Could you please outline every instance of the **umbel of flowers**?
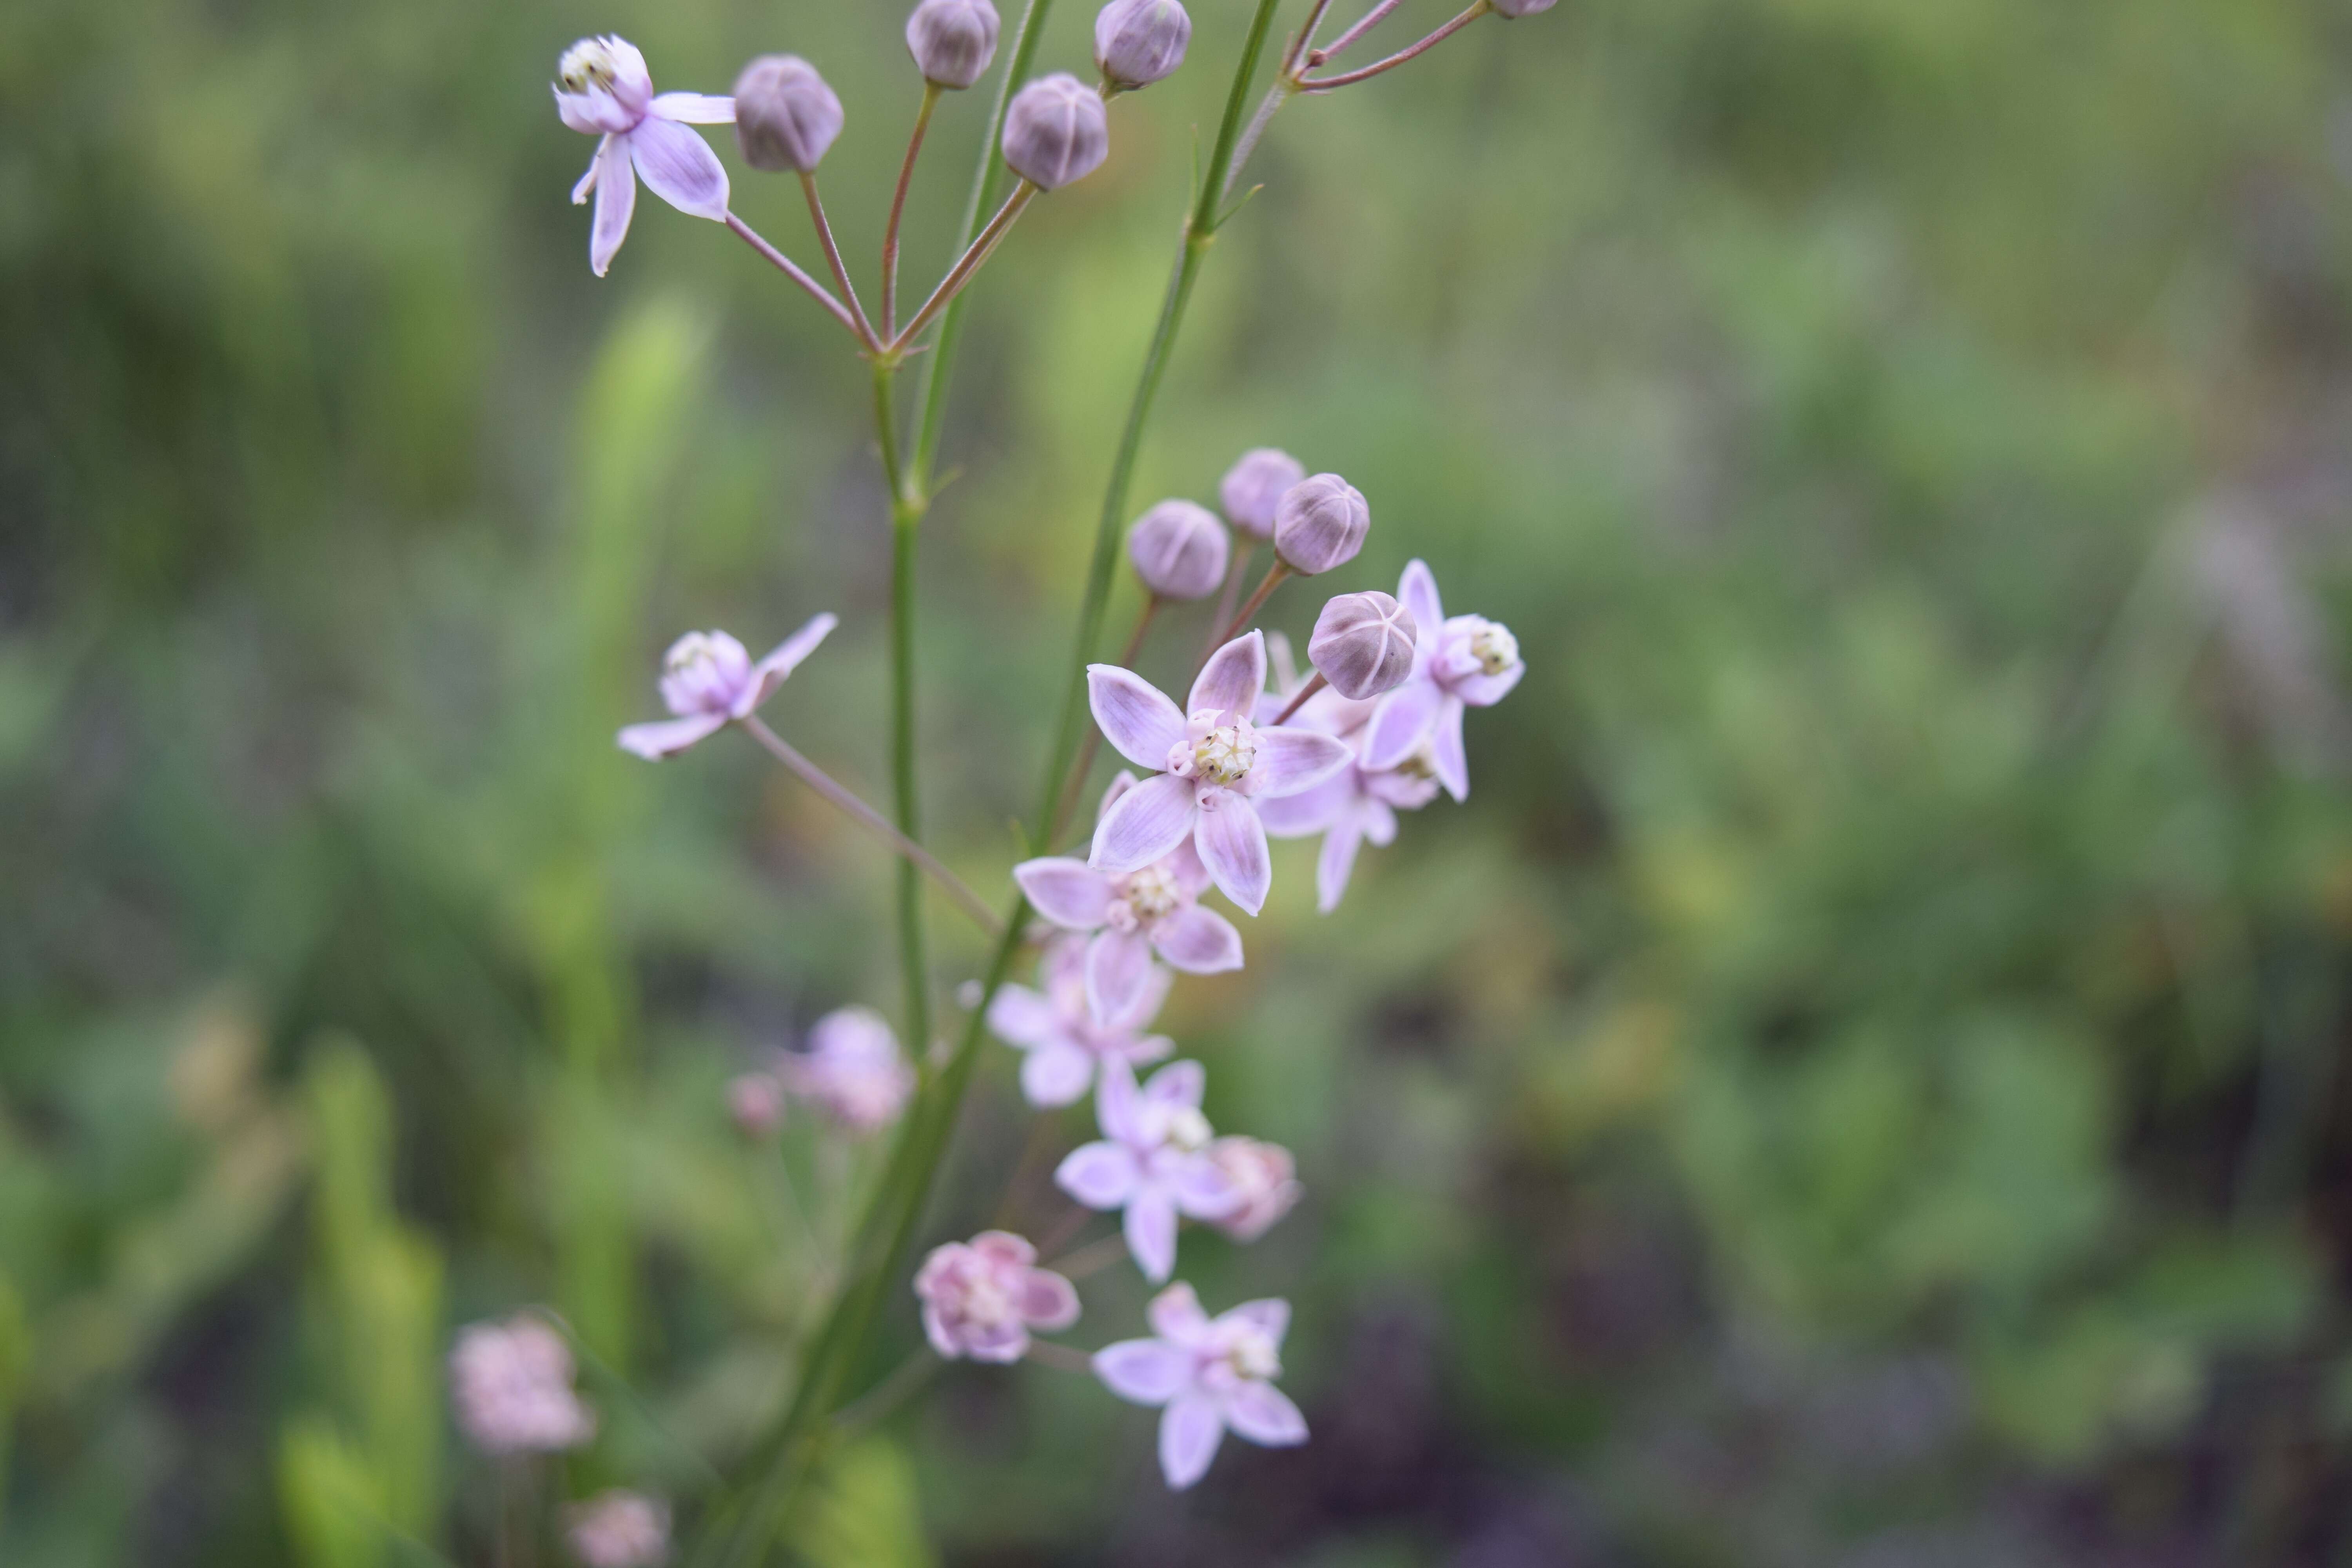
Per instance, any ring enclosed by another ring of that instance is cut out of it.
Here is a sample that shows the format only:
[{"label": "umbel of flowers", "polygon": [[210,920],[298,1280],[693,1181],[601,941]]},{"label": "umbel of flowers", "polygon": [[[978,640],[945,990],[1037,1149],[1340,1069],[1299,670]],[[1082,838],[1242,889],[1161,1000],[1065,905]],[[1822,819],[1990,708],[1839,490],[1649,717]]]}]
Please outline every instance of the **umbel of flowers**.
[{"label": "umbel of flowers", "polygon": [[[1305,1191],[1288,1150],[1209,1124],[1206,1068],[1151,1028],[1175,984],[1215,984],[1248,963],[1243,925],[1276,896],[1269,837],[1320,837],[1316,901],[1328,913],[1343,900],[1362,846],[1392,843],[1403,814],[1468,795],[1465,714],[1505,698],[1524,673],[1517,640],[1494,620],[1444,614],[1432,569],[1413,560],[1391,594],[1358,584],[1322,605],[1301,673],[1287,643],[1256,621],[1288,580],[1345,573],[1370,536],[1373,509],[1358,486],[1267,446],[1245,451],[1215,485],[1216,506],[1173,497],[1134,515],[1126,542],[1143,602],[1126,657],[1095,663],[1129,466],[1116,468],[1045,798],[1027,857],[1004,869],[1016,896],[1003,916],[919,842],[914,734],[914,542],[931,499],[937,385],[903,441],[891,390],[899,366],[919,349],[943,379],[964,294],[1035,199],[1087,176],[1111,155],[1111,102],[1177,73],[1194,40],[1181,0],[1112,0],[1096,17],[1091,81],[1060,70],[1033,76],[1042,0],[1030,0],[997,112],[959,254],[902,321],[898,298],[899,222],[935,105],[985,76],[1007,34],[991,0],[920,0],[904,28],[921,95],[884,231],[874,309],[856,289],[819,193],[818,171],[850,117],[815,64],[788,52],[755,58],[725,96],[656,91],[644,54],[616,36],[585,38],[562,53],[552,90],[562,124],[598,140],[572,198],[590,205],[589,265],[603,277],[627,237],[641,182],[670,207],[721,225],[839,323],[871,366],[893,542],[893,810],[869,805],[773,730],[761,715],[838,623],[821,611],[760,659],[726,631],[688,631],[669,646],[656,685],[666,714],[619,730],[618,746],[647,762],[674,758],[728,731],[740,731],[898,857],[906,1043],[878,1010],[842,1005],[727,1087],[727,1110],[756,1148],[807,1110],[825,1140],[892,1139],[887,1163],[789,1398],[751,1464],[701,1508],[730,1561],[763,1552],[778,1522],[757,1499],[793,1496],[816,1447],[804,1439],[858,1393],[846,1383],[887,1289],[907,1289],[908,1241],[933,1177],[983,1027],[1019,1053],[1019,1084],[1041,1116],[1089,1099],[1098,1138],[1070,1142],[1054,1174],[1076,1220],[1116,1213],[1118,1236],[1059,1255],[1003,1229],[937,1245],[910,1274],[930,1357],[1001,1364],[1027,1360],[1090,1373],[1108,1396],[1160,1409],[1158,1455],[1168,1485],[1181,1489],[1206,1475],[1226,1433],[1267,1447],[1307,1442],[1307,1420],[1277,1386],[1289,1307],[1266,1298],[1211,1316],[1178,1273],[1188,1225],[1245,1246],[1282,1221]],[[1210,237],[1232,216],[1241,167],[1285,104],[1383,76],[1481,18],[1532,16],[1552,0],[1481,0],[1406,47],[1351,71],[1326,68],[1396,9],[1381,0],[1326,44],[1315,41],[1332,0],[1304,0],[1255,115],[1242,113],[1281,0],[1257,0],[1126,436],[1131,453]],[[513,1465],[593,1441],[595,1415],[572,1390],[568,1345],[549,1320],[525,1315],[464,1330],[450,1358],[457,1418],[477,1448]],[[958,1046],[932,1038],[919,906],[928,881],[999,942]],[[572,1556],[593,1568],[666,1561],[671,1510],[656,1497],[612,1489],[568,1505],[561,1519]],[[697,127],[723,124],[749,169],[791,174],[801,188],[826,283],[744,222],[724,163]],[[1085,1353],[1054,1340],[1080,1322],[1079,1282],[1108,1243],[1160,1289],[1147,1311],[1149,1333]],[[1204,605],[1195,666],[1164,687],[1134,668],[1157,616]],[[1110,780],[1082,843],[1063,837],[1100,743],[1129,765]],[[1024,943],[1038,948],[1034,987],[1005,978]]]}]

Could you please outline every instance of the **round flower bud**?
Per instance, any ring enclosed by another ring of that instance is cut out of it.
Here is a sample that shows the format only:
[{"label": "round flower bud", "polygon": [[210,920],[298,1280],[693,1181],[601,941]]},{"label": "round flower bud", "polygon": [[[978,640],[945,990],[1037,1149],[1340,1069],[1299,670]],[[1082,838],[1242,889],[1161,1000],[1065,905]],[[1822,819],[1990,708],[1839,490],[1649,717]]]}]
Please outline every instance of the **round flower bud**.
[{"label": "round flower bud", "polygon": [[1182,62],[1192,32],[1191,18],[1179,0],[1111,0],[1097,15],[1095,28],[1095,58],[1107,79],[1118,88],[1131,89],[1147,86],[1171,75]]},{"label": "round flower bud", "polygon": [[1504,18],[1517,18],[1536,14],[1551,8],[1557,0],[1491,0],[1491,8]]},{"label": "round flower bud", "polygon": [[1307,477],[1302,463],[1284,451],[1264,447],[1244,453],[1226,473],[1220,484],[1220,500],[1226,517],[1234,527],[1262,540],[1272,536],[1276,508],[1282,495]]},{"label": "round flower bud", "polygon": [[1412,616],[1395,599],[1383,592],[1365,591],[1333,597],[1319,615],[1308,644],[1309,658],[1329,686],[1348,699],[1361,700],[1376,697],[1402,684],[1412,672],[1417,635]]},{"label": "round flower bud", "polygon": [[999,15],[988,0],[922,0],[908,19],[905,37],[911,56],[927,80],[944,89],[969,89],[988,68],[997,46],[1000,27]]},{"label": "round flower bud", "polygon": [[813,172],[841,131],[845,117],[841,101],[811,64],[793,55],[772,55],[757,58],[745,67],[733,87],[736,133],[743,157],[753,168],[771,171]]},{"label": "round flower bud", "polygon": [[1128,536],[1128,551],[1139,577],[1152,593],[1169,599],[1196,600],[1215,592],[1226,574],[1230,546],[1225,529],[1213,513],[1188,500],[1170,500],[1157,504],[1132,525]]},{"label": "round flower bud", "polygon": [[1002,145],[1006,163],[1017,174],[1047,191],[1074,182],[1097,168],[1108,155],[1108,118],[1100,95],[1067,73],[1055,73],[1026,84],[1013,99],[1006,113]]},{"label": "round flower bud", "polygon": [[1369,507],[1362,494],[1338,475],[1326,473],[1311,477],[1286,490],[1276,506],[1273,535],[1276,554],[1291,570],[1304,575],[1316,575],[1350,561],[1360,551],[1369,529]]}]

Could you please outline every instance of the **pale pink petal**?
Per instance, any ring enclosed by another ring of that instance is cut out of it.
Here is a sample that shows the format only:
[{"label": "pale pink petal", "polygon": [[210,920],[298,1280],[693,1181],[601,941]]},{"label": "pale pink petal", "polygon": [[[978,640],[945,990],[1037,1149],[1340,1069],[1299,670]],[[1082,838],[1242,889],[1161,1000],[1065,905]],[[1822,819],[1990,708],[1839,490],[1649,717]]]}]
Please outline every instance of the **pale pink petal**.
[{"label": "pale pink petal", "polygon": [[723,166],[701,135],[671,120],[647,118],[629,133],[635,168],[654,193],[680,211],[717,221],[725,219],[728,211],[729,184]]},{"label": "pale pink petal", "polygon": [[1013,877],[1034,909],[1053,924],[1077,931],[1095,931],[1107,923],[1110,891],[1109,878],[1075,858],[1045,858],[1023,862],[1013,868]]},{"label": "pale pink petal", "polygon": [[594,187],[604,146],[601,139],[597,148],[593,153],[590,163],[581,178],[575,184],[571,195],[572,203],[576,205],[584,204]]},{"label": "pale pink petal", "polygon": [[735,119],[735,103],[731,97],[674,91],[656,95],[650,101],[649,113],[665,119],[686,123],[731,123]]},{"label": "pale pink petal", "polygon": [[1203,1153],[1182,1163],[1168,1184],[1180,1211],[1192,1218],[1208,1220],[1225,1218],[1240,1205],[1243,1198],[1222,1166]]},{"label": "pale pink petal", "polygon": [[1444,702],[1444,694],[1433,681],[1416,676],[1381,699],[1369,727],[1359,763],[1365,770],[1376,772],[1393,768],[1412,755],[1427,736]]},{"label": "pale pink petal", "polygon": [[1150,942],[1162,959],[1178,970],[1195,974],[1219,973],[1242,969],[1244,960],[1242,942],[1236,928],[1216,912],[1195,905],[1181,910],[1159,922],[1153,930]]},{"label": "pale pink petal", "polygon": [[1169,698],[1140,678],[1118,667],[1098,664],[1087,667],[1090,710],[1104,736],[1121,755],[1150,773],[1165,769],[1171,750],[1185,739],[1184,716]]},{"label": "pale pink petal", "polygon": [[1526,665],[1520,663],[1512,665],[1498,674],[1489,676],[1481,671],[1453,681],[1451,689],[1456,697],[1472,706],[1489,706],[1497,702],[1518,684],[1526,672]]},{"label": "pale pink petal", "polygon": [[1156,1294],[1148,1305],[1147,1318],[1156,1335],[1182,1347],[1202,1344],[1212,1323],[1190,1284],[1179,1282]]},{"label": "pale pink petal", "polygon": [[630,226],[635,197],[635,177],[631,168],[629,138],[609,134],[601,146],[595,160],[590,258],[593,275],[604,276]]},{"label": "pale pink petal", "polygon": [[942,1318],[936,1303],[926,1300],[921,1310],[921,1319],[926,1336],[934,1351],[944,1359],[953,1360],[962,1354],[962,1349]]},{"label": "pale pink petal", "polygon": [[1221,1401],[1223,1422],[1244,1439],[1267,1447],[1290,1447],[1307,1442],[1308,1434],[1304,1416],[1288,1397],[1265,1381],[1248,1380],[1225,1392]]},{"label": "pale pink petal", "polygon": [[1359,816],[1364,839],[1375,847],[1385,847],[1393,842],[1398,826],[1395,811],[1387,801],[1375,797],[1367,797],[1359,805]]},{"label": "pale pink petal", "polygon": [[1460,699],[1447,696],[1441,709],[1433,733],[1435,772],[1441,784],[1457,803],[1465,800],[1469,789],[1463,727],[1465,709]]},{"label": "pale pink petal", "polygon": [[1208,711],[1250,716],[1265,684],[1266,655],[1263,632],[1254,630],[1223,645],[1213,654],[1195,679],[1189,696],[1187,713]]},{"label": "pale pink petal", "polygon": [[1424,671],[1435,648],[1444,622],[1439,594],[1432,572],[1423,562],[1416,558],[1409,563],[1401,576],[1397,595],[1398,602],[1412,615],[1418,634],[1414,668],[1416,675]]},{"label": "pale pink petal", "polygon": [[648,760],[661,760],[684,750],[724,727],[728,721],[724,714],[699,713],[666,721],[646,722],[625,727],[615,737],[621,748]]},{"label": "pale pink petal", "polygon": [[800,663],[803,661],[837,625],[837,617],[829,612],[817,615],[753,666],[743,696],[738,699],[736,717],[744,717],[766,700]]},{"label": "pale pink petal", "polygon": [[1047,1045],[1028,1053],[1023,1060],[1020,1077],[1024,1097],[1034,1105],[1043,1108],[1073,1104],[1083,1097],[1093,1079],[1097,1062],[1092,1055],[1076,1045],[1065,1042]]},{"label": "pale pink petal", "polygon": [[1201,798],[1194,843],[1216,886],[1240,909],[1254,916],[1260,912],[1271,883],[1270,854],[1265,830],[1251,802],[1230,790],[1210,790]]},{"label": "pale pink petal", "polygon": [[1000,986],[988,1009],[986,1022],[991,1031],[1006,1042],[1023,1049],[1034,1050],[1068,1043],[1064,1020],[1048,997],[1025,986],[1009,983]]},{"label": "pale pink petal", "polygon": [[1107,786],[1097,808],[1097,822],[1126,792],[1136,786],[1139,778],[1130,771],[1123,769],[1115,774]]},{"label": "pale pink petal", "polygon": [[1024,1359],[1031,1339],[1025,1329],[1017,1325],[1006,1325],[985,1332],[984,1336],[976,1335],[966,1343],[965,1350],[970,1358],[978,1362],[1008,1364]]},{"label": "pale pink petal", "polygon": [[1022,1317],[1032,1326],[1051,1331],[1067,1328],[1080,1318],[1080,1302],[1076,1290],[1068,1279],[1049,1270],[1032,1268],[1025,1277],[1019,1303]]},{"label": "pale pink petal", "polygon": [[1015,1234],[1000,1230],[988,1230],[975,1235],[969,1244],[972,1249],[992,1259],[1025,1266],[1034,1262],[1036,1256],[1035,1247],[1025,1238]]},{"label": "pale pink petal", "polygon": [[[1101,1021],[1102,1029],[1115,1034],[1130,1035],[1145,1027],[1157,1016],[1173,984],[1173,974],[1163,966],[1152,965],[1147,968],[1147,978],[1124,1009],[1114,1012]],[[1138,1058],[1130,1051],[1129,1059],[1154,1059],[1150,1057]]]},{"label": "pale pink petal", "polygon": [[1166,868],[1174,878],[1183,893],[1194,899],[1212,886],[1212,879],[1189,836],[1165,857]]},{"label": "pale pink petal", "polygon": [[1097,1026],[1105,1026],[1132,1007],[1150,980],[1153,966],[1150,944],[1139,931],[1119,931],[1107,929],[1095,935],[1088,946],[1086,982],[1088,1007]]},{"label": "pale pink petal", "polygon": [[1143,1097],[1158,1103],[1197,1109],[1202,1102],[1205,1087],[1205,1069],[1199,1061],[1186,1060],[1170,1064],[1155,1072],[1141,1090]]},{"label": "pale pink petal", "polygon": [[1140,1095],[1132,1070],[1125,1060],[1114,1057],[1104,1061],[1097,1101],[1097,1122],[1106,1138],[1126,1144],[1141,1141],[1138,1102]]},{"label": "pale pink petal", "polygon": [[1352,812],[1333,822],[1322,840],[1318,861],[1318,911],[1328,915],[1338,907],[1346,889],[1363,835],[1360,817]]},{"label": "pale pink petal", "polygon": [[1246,779],[1253,798],[1277,798],[1313,788],[1348,769],[1355,759],[1349,748],[1339,739],[1314,731],[1286,727],[1261,731],[1257,736],[1256,759]]},{"label": "pale pink petal", "polygon": [[1288,1302],[1281,1299],[1259,1299],[1243,1303],[1220,1315],[1221,1320],[1232,1320],[1247,1324],[1268,1336],[1278,1349],[1286,1333],[1291,1320],[1291,1310]]},{"label": "pale pink petal", "polygon": [[1299,792],[1255,801],[1262,825],[1271,837],[1284,838],[1307,837],[1324,831],[1353,801],[1359,789],[1353,770],[1342,769],[1320,783]]},{"label": "pale pink petal", "polygon": [[1125,795],[1097,826],[1088,863],[1108,876],[1132,872],[1168,855],[1192,833],[1195,815],[1195,787],[1192,781],[1164,773],[1150,778]]},{"label": "pale pink petal", "polygon": [[1065,1158],[1055,1172],[1055,1184],[1085,1206],[1103,1211],[1126,1205],[1134,1196],[1139,1173],[1134,1154],[1122,1144],[1101,1142],[1080,1146]]},{"label": "pale pink petal", "polygon": [[1115,1342],[1096,1352],[1092,1363],[1097,1376],[1115,1395],[1133,1403],[1149,1405],[1163,1405],[1191,1385],[1195,1360],[1190,1352],[1157,1340],[1143,1339]]},{"label": "pale pink petal", "polygon": [[1223,1425],[1215,1402],[1206,1394],[1193,1393],[1181,1395],[1170,1402],[1163,1414],[1159,1435],[1159,1455],[1164,1477],[1171,1489],[1182,1490],[1192,1486],[1206,1473],[1223,1437]]},{"label": "pale pink petal", "polygon": [[1148,1186],[1135,1192],[1125,1206],[1122,1226],[1129,1250],[1145,1277],[1155,1283],[1167,1279],[1175,1260],[1178,1218],[1175,1203],[1169,1194]]}]

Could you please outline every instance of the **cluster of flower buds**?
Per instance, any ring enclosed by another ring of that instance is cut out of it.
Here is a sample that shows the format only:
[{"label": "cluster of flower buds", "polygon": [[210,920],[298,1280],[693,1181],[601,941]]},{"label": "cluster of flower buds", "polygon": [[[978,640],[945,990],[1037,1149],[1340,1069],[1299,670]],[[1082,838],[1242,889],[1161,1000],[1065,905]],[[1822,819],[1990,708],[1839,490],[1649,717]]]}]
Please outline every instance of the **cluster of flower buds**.
[{"label": "cluster of flower buds", "polygon": [[564,1510],[565,1539],[572,1553],[584,1568],[659,1568],[668,1558],[670,1511],[665,1503],[636,1492],[614,1489]]},{"label": "cluster of flower buds", "polygon": [[728,1085],[729,1110],[739,1129],[751,1138],[772,1135],[784,1119],[788,1095],[799,1095],[852,1133],[870,1133],[896,1121],[915,1088],[916,1077],[887,1022],[871,1009],[853,1005],[823,1016],[810,1030],[805,1051],[777,1053],[769,1067],[738,1075]]},{"label": "cluster of flower buds", "polygon": [[454,1410],[460,1428],[478,1449],[496,1456],[556,1452],[578,1447],[594,1436],[596,1415],[573,1392],[573,1360],[563,1338],[541,1318],[525,1312],[500,1323],[478,1323],[460,1331],[449,1361]]}]

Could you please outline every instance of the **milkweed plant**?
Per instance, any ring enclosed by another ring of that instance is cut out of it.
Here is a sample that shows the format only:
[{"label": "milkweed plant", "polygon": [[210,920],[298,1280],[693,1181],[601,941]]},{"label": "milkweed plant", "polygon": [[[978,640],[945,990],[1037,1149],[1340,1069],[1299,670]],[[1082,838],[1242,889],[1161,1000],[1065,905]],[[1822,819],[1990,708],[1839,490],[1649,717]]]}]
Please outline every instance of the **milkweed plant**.
[{"label": "milkweed plant", "polygon": [[[640,182],[670,208],[720,224],[835,321],[868,366],[893,545],[889,731],[894,800],[885,813],[834,780],[761,718],[761,710],[838,624],[822,610],[761,658],[727,631],[688,631],[667,650],[656,685],[667,716],[622,728],[618,746],[649,762],[673,758],[732,729],[747,735],[898,858],[898,1016],[857,1005],[818,1020],[803,1046],[729,1085],[729,1111],[748,1136],[765,1138],[801,1103],[847,1132],[889,1141],[787,1396],[706,1495],[674,1500],[693,1528],[690,1562],[742,1565],[768,1556],[849,1411],[896,1392],[857,1384],[879,1313],[899,1290],[917,1297],[929,1359],[1041,1363],[1095,1378],[1107,1396],[1158,1410],[1159,1465],[1170,1488],[1189,1488],[1207,1472],[1226,1434],[1267,1447],[1308,1442],[1308,1422],[1278,1385],[1288,1303],[1262,1298],[1213,1312],[1178,1275],[1186,1222],[1246,1245],[1280,1221],[1304,1190],[1289,1152],[1242,1133],[1217,1133],[1202,1113],[1206,1071],[1151,1026],[1179,976],[1213,978],[1248,963],[1242,926],[1274,896],[1268,837],[1319,837],[1316,903],[1336,908],[1362,846],[1391,843],[1402,813],[1468,795],[1465,715],[1505,698],[1524,672],[1511,632],[1479,615],[1446,616],[1433,568],[1414,559],[1395,589],[1339,592],[1320,608],[1302,670],[1285,640],[1253,623],[1286,581],[1341,574],[1366,542],[1372,503],[1349,480],[1269,447],[1244,452],[1217,485],[1216,508],[1172,498],[1128,521],[1133,466],[1189,300],[1252,153],[1283,106],[1386,76],[1481,18],[1527,16],[1553,0],[1477,0],[1424,37],[1357,69],[1334,68],[1399,5],[1381,0],[1328,42],[1316,42],[1331,0],[1316,0],[1279,50],[1269,90],[1246,112],[1281,0],[1255,4],[1112,467],[1027,845],[999,910],[923,848],[916,737],[916,558],[962,310],[970,289],[1024,211],[1106,161],[1118,99],[1174,74],[1192,50],[1192,21],[1180,0],[1112,0],[1097,16],[1092,79],[1034,72],[1047,0],[1029,0],[1013,38],[953,264],[902,317],[898,242],[912,175],[940,97],[980,82],[997,58],[1001,19],[989,0],[920,0],[905,28],[922,88],[891,201],[871,307],[855,285],[819,191],[818,170],[847,116],[816,67],[789,53],[754,58],[725,95],[656,90],[643,53],[614,35],[582,39],[561,56],[552,91],[562,124],[598,140],[572,200],[589,206],[589,265],[600,278],[613,266],[634,221]],[[1091,1098],[1101,1137],[1066,1151],[1054,1174],[1075,1211],[1118,1215],[1116,1253],[991,1230],[913,1255],[929,1197],[987,1037],[1018,1052],[1023,1095],[1041,1112]],[[477,1448],[510,1465],[588,1442],[598,1424],[551,1318],[530,1311],[462,1331],[449,1361],[456,1418]],[[551,1521],[587,1568],[635,1568],[670,1560],[673,1500],[620,1489],[562,1506]],[[732,210],[729,170],[701,129],[730,124],[745,165],[796,177],[810,214],[816,266],[804,268]],[[962,986],[966,1016],[949,1039],[933,1018],[922,907],[931,886],[995,940],[984,978]],[[1085,1323],[1078,1281],[1123,1256],[1158,1289],[1139,1332],[1085,1352],[1065,1338]],[[1198,666],[1181,692],[1161,690],[1130,668],[1156,620],[1196,605]],[[1139,618],[1116,662],[1097,659],[1120,544],[1144,591]],[[1125,762],[1078,832],[1083,784],[1103,742]],[[913,363],[921,386],[902,415],[898,375]]]}]

